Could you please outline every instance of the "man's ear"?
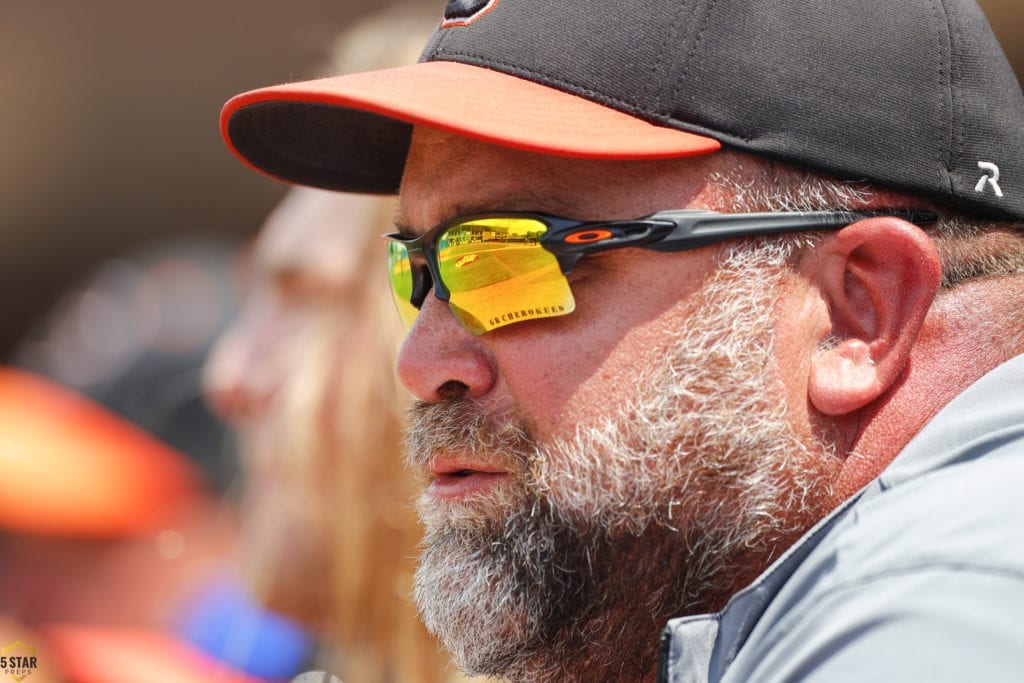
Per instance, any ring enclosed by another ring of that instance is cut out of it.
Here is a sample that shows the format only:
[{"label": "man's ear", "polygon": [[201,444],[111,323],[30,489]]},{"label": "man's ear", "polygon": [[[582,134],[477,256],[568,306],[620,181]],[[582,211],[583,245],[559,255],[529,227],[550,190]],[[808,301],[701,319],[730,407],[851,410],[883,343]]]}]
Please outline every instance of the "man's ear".
[{"label": "man's ear", "polygon": [[817,410],[828,415],[848,414],[876,400],[892,387],[902,375],[938,287],[941,273],[939,257],[931,239],[917,226],[896,218],[884,217],[860,221],[832,234],[815,251],[813,276],[829,311],[831,330],[812,357],[807,397]]}]

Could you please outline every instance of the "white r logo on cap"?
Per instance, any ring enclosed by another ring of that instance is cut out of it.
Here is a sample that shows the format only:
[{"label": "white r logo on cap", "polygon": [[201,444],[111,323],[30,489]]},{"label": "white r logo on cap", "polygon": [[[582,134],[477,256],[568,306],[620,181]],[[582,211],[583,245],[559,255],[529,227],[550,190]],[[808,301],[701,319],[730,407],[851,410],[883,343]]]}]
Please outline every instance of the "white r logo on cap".
[{"label": "white r logo on cap", "polygon": [[978,194],[984,192],[986,185],[990,185],[997,197],[1003,197],[1003,193],[998,183],[1000,175],[1000,170],[996,164],[990,162],[978,161],[978,167],[985,172],[976,185],[975,190]]}]

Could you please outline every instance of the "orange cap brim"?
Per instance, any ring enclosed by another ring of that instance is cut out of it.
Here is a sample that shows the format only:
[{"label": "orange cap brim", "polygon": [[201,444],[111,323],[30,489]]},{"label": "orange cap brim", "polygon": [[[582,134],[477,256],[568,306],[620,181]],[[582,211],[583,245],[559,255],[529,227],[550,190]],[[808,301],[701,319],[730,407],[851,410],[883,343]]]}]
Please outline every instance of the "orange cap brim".
[{"label": "orange cap brim", "polygon": [[[288,181],[356,191],[361,188],[345,187],[343,179],[331,177],[333,165],[364,164],[375,158],[404,159],[408,143],[408,131],[378,135],[374,125],[387,126],[380,121],[426,126],[472,139],[531,152],[591,159],[641,160],[691,156],[714,152],[722,147],[718,140],[649,122],[597,102],[519,77],[468,64],[439,61],[264,88],[238,95],[226,103],[221,114],[221,131],[229,147],[245,163],[267,174]],[[338,109],[364,113],[351,121],[363,130],[344,131],[348,118],[332,118],[331,111]],[[388,172],[388,191],[396,191],[401,170],[394,162]],[[346,159],[345,148],[380,143],[380,155],[362,149]],[[406,145],[397,155],[392,147]]]}]

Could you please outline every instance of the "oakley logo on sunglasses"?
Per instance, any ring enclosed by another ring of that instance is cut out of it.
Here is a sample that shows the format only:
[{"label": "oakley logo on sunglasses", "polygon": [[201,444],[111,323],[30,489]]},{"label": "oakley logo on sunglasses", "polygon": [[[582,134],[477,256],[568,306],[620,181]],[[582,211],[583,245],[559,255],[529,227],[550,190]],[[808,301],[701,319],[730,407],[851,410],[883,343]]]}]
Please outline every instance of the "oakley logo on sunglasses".
[{"label": "oakley logo on sunglasses", "polygon": [[614,235],[611,231],[605,230],[585,230],[576,233],[572,233],[564,237],[565,242],[572,244],[585,244],[597,242],[610,238]]}]

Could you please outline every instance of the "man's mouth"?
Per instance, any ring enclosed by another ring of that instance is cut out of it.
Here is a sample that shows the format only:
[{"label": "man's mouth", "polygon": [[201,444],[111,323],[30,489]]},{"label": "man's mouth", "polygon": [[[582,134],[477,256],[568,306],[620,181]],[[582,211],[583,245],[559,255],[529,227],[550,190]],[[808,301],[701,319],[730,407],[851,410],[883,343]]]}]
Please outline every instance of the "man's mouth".
[{"label": "man's mouth", "polygon": [[503,483],[510,476],[507,471],[498,467],[482,463],[470,463],[454,459],[441,459],[434,460],[430,468],[431,482],[427,490],[427,494],[435,497],[455,499],[486,492],[490,488]]}]

